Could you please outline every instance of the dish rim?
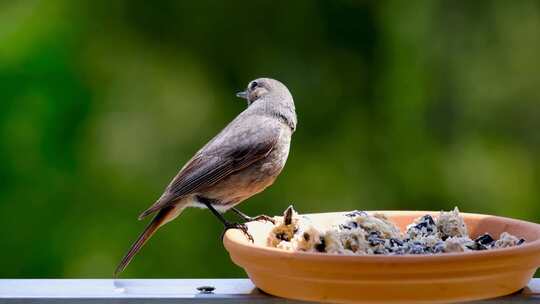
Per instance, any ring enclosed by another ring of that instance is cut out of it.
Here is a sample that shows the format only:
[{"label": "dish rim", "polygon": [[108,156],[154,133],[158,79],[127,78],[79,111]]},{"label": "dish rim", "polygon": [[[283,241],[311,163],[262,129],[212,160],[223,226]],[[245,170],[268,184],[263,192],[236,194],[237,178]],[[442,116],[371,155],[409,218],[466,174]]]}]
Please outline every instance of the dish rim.
[{"label": "dish rim", "polygon": [[[251,243],[240,231],[231,229],[226,232],[223,239],[226,249],[230,251],[229,246],[234,244],[241,250],[248,250],[259,255],[273,256],[279,258],[299,259],[307,261],[311,260],[322,261],[334,261],[339,260],[344,262],[367,263],[382,263],[386,262],[407,264],[411,263],[450,262],[456,262],[461,260],[478,259],[489,257],[508,257],[515,256],[518,251],[520,256],[527,253],[540,252],[540,237],[533,241],[527,241],[523,244],[518,246],[478,251],[457,252],[437,254],[413,254],[391,255],[376,255],[372,254],[360,255],[350,255],[327,253],[296,251],[290,251]],[[540,224],[523,220],[493,215],[474,213],[470,213],[460,212],[461,215],[470,218],[498,218],[508,222],[512,222],[533,227],[540,235]],[[440,211],[388,210],[363,210],[370,214],[377,213],[407,215],[418,215],[439,213]],[[351,211],[344,211],[342,212],[326,212],[302,214],[308,216],[337,215],[349,212]],[[247,223],[248,227],[254,223]]]}]

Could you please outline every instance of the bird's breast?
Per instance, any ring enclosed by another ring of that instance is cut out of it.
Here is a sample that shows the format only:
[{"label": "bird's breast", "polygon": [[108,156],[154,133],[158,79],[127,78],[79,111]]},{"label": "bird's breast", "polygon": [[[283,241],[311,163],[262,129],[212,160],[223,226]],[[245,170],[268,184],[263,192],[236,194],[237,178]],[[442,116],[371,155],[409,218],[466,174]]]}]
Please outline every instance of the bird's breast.
[{"label": "bird's breast", "polygon": [[263,172],[267,172],[270,174],[279,174],[283,168],[288,158],[290,148],[291,136],[291,131],[287,128],[283,128],[280,133],[279,137],[278,142],[274,148],[265,159],[261,160],[261,165],[260,170]]},{"label": "bird's breast", "polygon": [[257,193],[272,184],[276,178],[281,172],[284,167],[289,154],[291,136],[291,132],[284,128],[280,132],[277,144],[275,146],[267,156],[253,164],[249,167],[231,176],[231,177],[238,176],[237,178],[244,180],[239,184],[245,184],[252,192]]}]

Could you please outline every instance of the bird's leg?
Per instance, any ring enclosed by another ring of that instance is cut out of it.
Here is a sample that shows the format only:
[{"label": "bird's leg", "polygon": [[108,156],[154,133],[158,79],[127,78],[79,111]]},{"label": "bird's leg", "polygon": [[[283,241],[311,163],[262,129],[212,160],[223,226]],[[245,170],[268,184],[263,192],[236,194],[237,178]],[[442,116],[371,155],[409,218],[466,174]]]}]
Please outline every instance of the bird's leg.
[{"label": "bird's leg", "polygon": [[248,228],[246,224],[242,223],[229,223],[225,225],[225,228],[221,236],[223,238],[227,230],[232,229],[238,229],[242,231],[244,235],[248,238],[248,240],[254,243],[254,240],[252,236],[248,231]]},{"label": "bird's leg", "polygon": [[252,242],[254,242],[254,240],[250,233],[249,235],[248,229],[246,225],[242,223],[231,223],[226,220],[221,213],[218,212],[210,203],[206,201],[202,201],[202,202],[225,226],[225,229],[222,234],[222,238],[227,230],[232,229],[237,229],[241,230],[248,239]]},{"label": "bird's leg", "polygon": [[239,216],[246,222],[259,221],[265,221],[270,222],[273,224],[275,224],[275,220],[271,217],[263,214],[264,215],[260,215],[253,217],[249,216],[237,209],[233,207],[233,208],[230,209],[237,214]]}]

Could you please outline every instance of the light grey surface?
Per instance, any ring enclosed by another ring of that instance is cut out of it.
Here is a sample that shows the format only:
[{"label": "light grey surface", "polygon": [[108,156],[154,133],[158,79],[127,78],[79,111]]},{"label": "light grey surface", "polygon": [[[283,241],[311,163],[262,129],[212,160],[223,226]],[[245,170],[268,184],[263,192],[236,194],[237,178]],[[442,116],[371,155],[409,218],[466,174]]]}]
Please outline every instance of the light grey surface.
[{"label": "light grey surface", "polygon": [[[260,291],[247,279],[120,279],[116,280],[110,279],[0,279],[0,303],[133,303],[272,303],[293,302],[267,295]],[[212,286],[216,289],[211,293],[206,294],[196,289],[202,286]]]},{"label": "light grey surface", "polygon": [[[119,280],[103,279],[0,279],[0,303],[301,303],[268,295],[260,291],[247,279],[123,279]],[[533,279],[523,291],[510,296],[484,301],[488,303],[519,303],[523,302],[540,303],[540,279]],[[204,294],[196,289],[201,286],[212,286],[216,288],[212,293]]]}]

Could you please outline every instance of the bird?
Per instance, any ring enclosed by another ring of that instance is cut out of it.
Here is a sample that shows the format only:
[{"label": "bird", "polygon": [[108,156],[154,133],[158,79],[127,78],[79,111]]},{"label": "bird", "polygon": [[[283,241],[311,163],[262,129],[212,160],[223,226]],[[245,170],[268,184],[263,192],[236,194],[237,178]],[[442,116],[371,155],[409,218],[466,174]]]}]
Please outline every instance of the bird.
[{"label": "bird", "polygon": [[[254,241],[247,229],[245,222],[260,220],[273,221],[270,217],[263,215],[251,217],[241,212],[235,206],[272,185],[284,167],[288,157],[292,136],[297,126],[297,116],[293,98],[287,87],[279,81],[271,78],[258,78],[249,82],[245,91],[240,92],[235,95],[246,100],[248,106],[220,132],[197,152],[180,170],[154,204],[139,215],[139,221],[155,213],[153,218],[126,253],[115,270],[114,277],[124,270],[141,248],[159,228],[178,217],[188,207],[207,208],[225,226],[224,232],[230,229],[240,229],[250,241]],[[224,218],[223,214],[231,209],[245,221],[244,223],[231,223]]]}]

